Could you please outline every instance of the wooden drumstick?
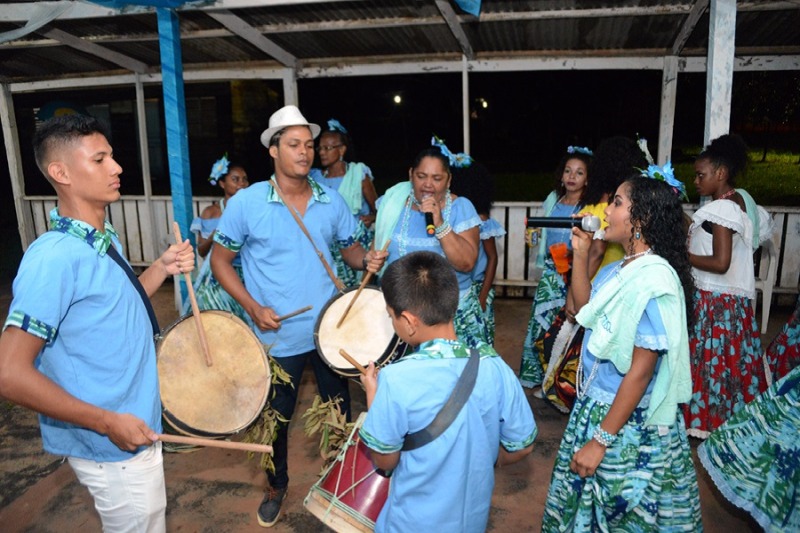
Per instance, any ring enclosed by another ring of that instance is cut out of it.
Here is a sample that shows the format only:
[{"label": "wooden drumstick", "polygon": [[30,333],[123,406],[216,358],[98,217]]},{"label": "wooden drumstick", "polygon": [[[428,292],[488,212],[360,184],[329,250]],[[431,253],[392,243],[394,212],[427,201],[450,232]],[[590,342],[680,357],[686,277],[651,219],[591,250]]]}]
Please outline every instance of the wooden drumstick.
[{"label": "wooden drumstick", "polygon": [[307,306],[289,313],[279,317],[275,320],[278,322],[288,319],[308,311],[313,308],[312,304]]},{"label": "wooden drumstick", "polygon": [[[203,352],[205,356],[207,366],[209,367],[213,365],[209,347],[202,322],[198,305],[196,299],[193,287],[193,283],[189,272],[185,272],[184,275],[194,317],[194,320]],[[173,221],[173,228],[177,244],[183,242],[177,221]]]},{"label": "wooden drumstick", "polygon": [[272,446],[252,443],[234,442],[230,441],[210,439],[195,437],[171,435],[167,434],[158,434],[158,439],[163,442],[223,448],[260,453],[265,453],[272,454],[273,450]]},{"label": "wooden drumstick", "polygon": [[[370,279],[373,273],[369,271],[367,271],[353,298],[349,303],[335,327],[338,329],[341,326],[352,307],[356,300],[359,296],[363,289]],[[390,244],[391,240],[388,238],[384,246],[381,250],[382,252],[386,252]]]},{"label": "wooden drumstick", "polygon": [[343,349],[338,350],[340,354],[363,375],[366,375],[367,371],[365,367],[363,366]]}]

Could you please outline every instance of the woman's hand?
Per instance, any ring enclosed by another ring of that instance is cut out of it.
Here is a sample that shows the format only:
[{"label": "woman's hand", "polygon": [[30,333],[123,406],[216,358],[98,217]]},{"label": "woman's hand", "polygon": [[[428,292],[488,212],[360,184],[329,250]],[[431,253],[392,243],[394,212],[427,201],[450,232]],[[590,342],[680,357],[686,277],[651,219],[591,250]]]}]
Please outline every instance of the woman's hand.
[{"label": "woman's hand", "polygon": [[420,202],[419,210],[423,213],[432,213],[434,225],[437,227],[441,226],[444,222],[441,212],[443,207],[444,202],[432,195],[424,196]]},{"label": "woman's hand", "polygon": [[605,454],[606,448],[594,439],[592,439],[573,455],[570,465],[570,470],[583,478],[589,477],[594,475]]}]

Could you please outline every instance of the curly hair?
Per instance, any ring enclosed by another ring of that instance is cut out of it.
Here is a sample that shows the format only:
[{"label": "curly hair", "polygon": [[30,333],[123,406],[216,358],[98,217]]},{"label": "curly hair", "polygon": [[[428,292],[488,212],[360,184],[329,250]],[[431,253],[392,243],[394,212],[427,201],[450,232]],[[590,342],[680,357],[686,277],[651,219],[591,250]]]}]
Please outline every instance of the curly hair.
[{"label": "curly hair", "polygon": [[738,176],[746,169],[748,161],[747,150],[747,145],[741,137],[735,134],[725,134],[711,141],[709,145],[698,155],[697,160],[708,159],[715,169],[724,166],[728,169],[728,183],[734,187],[736,177]]},{"label": "curly hair", "polygon": [[688,256],[687,237],[685,230],[683,210],[680,199],[666,182],[635,175],[627,178],[624,182],[628,184],[631,203],[630,220],[634,227],[640,227],[642,235],[651,248],[653,252],[667,260],[677,274],[683,287],[687,313],[687,320],[691,325],[693,314],[693,300],[695,287]]},{"label": "curly hair", "polygon": [[494,189],[494,183],[493,178],[486,166],[480,163],[473,161],[468,167],[452,167],[452,179],[450,189],[452,193],[470,200],[478,213],[488,216],[490,213],[493,201]]},{"label": "curly hair", "polygon": [[647,168],[647,160],[637,144],[634,140],[623,136],[615,136],[602,141],[595,151],[589,170],[589,179],[583,197],[584,205],[593,205],[601,202],[604,196],[612,197],[617,188],[624,180],[638,169]]},{"label": "curly hair", "polygon": [[[574,159],[580,160],[585,164],[587,172],[587,176],[589,176],[589,169],[593,158],[591,155],[580,152],[573,153],[566,153],[564,154],[554,172],[554,189],[559,197],[563,196],[566,192],[566,188],[562,181],[564,170],[568,161]],[[587,186],[582,192],[580,205],[584,205],[583,198],[585,197],[588,186],[588,179],[587,182]]]}]

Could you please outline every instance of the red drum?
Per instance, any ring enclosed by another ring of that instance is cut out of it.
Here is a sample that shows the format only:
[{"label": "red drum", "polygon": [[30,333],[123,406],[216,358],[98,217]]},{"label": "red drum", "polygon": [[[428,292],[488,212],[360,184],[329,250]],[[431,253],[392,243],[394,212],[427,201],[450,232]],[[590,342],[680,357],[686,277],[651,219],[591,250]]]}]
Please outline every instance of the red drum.
[{"label": "red drum", "polygon": [[356,423],[354,430],[333,464],[327,469],[321,478],[310,490],[304,501],[304,506],[327,526],[337,532],[372,532],[379,514],[385,503],[389,492],[390,479],[378,471],[371,461],[368,449],[358,436],[358,431],[367,413],[362,413]]},{"label": "red drum", "polygon": [[374,361],[377,366],[382,366],[403,355],[407,346],[396,335],[386,309],[386,304],[381,290],[375,287],[365,286],[341,326],[335,327],[356,293],[357,288],[351,288],[328,301],[318,317],[314,332],[315,345],[322,360],[335,372],[346,377],[359,377],[359,372],[338,351],[343,349],[363,366],[367,367],[370,361]]}]

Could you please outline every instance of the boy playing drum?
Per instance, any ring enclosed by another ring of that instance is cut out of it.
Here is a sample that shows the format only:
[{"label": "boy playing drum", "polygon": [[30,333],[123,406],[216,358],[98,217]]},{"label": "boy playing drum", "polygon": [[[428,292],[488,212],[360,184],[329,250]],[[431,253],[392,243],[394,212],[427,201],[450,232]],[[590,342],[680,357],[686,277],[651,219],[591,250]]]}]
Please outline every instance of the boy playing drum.
[{"label": "boy playing drum", "polygon": [[493,466],[515,462],[531,452],[537,430],[530,407],[514,373],[490,345],[482,344],[477,348],[480,359],[474,387],[466,400],[456,407],[457,416],[447,428],[433,440],[413,450],[403,450],[407,434],[426,429],[450,396],[470,357],[470,350],[456,336],[453,321],[459,298],[458,284],[452,268],[443,257],[431,252],[414,252],[390,264],[382,279],[382,287],[393,327],[402,340],[417,347],[415,351],[378,372],[373,362],[361,378],[366,390],[368,414],[359,436],[371,450],[373,461],[378,468],[393,471],[389,496],[376,524],[376,532],[425,530],[433,526],[442,531],[484,531],[487,525],[494,481]]}]

